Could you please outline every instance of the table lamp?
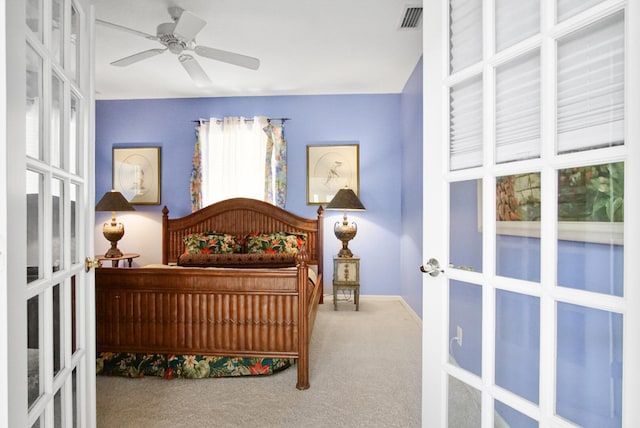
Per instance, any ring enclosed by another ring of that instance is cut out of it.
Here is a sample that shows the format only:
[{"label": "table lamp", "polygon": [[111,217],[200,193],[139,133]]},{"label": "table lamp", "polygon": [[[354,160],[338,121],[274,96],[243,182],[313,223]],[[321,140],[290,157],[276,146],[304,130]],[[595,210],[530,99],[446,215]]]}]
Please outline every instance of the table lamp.
[{"label": "table lamp", "polygon": [[124,254],[117,248],[117,242],[124,236],[124,224],[116,222],[116,211],[135,211],[135,209],[120,192],[113,190],[105,193],[94,209],[101,212],[111,211],[112,213],[111,223],[105,222],[103,228],[103,234],[107,240],[111,242],[111,247],[105,254],[105,258],[111,258],[120,257]]},{"label": "table lamp", "polygon": [[366,209],[352,189],[346,187],[339,190],[326,207],[329,210],[344,210],[343,222],[335,222],[334,229],[335,236],[342,242],[342,249],[338,252],[338,257],[353,257],[353,254],[348,247],[348,242],[354,238],[357,232],[357,224],[354,222],[348,224],[346,211],[361,211]]}]

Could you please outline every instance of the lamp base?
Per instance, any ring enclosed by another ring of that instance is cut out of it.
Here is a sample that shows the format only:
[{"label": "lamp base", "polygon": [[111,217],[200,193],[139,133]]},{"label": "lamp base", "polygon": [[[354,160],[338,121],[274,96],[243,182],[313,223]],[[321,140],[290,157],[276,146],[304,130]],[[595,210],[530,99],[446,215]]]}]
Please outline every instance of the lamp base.
[{"label": "lamp base", "polygon": [[340,258],[352,258],[353,256],[353,254],[351,250],[347,247],[347,243],[345,242],[343,242],[343,248],[339,251],[338,256]]},{"label": "lamp base", "polygon": [[342,222],[336,222],[334,225],[334,233],[337,238],[342,242],[342,249],[339,251],[338,256],[340,258],[348,258],[353,257],[353,253],[351,251],[348,247],[349,241],[353,239],[357,232],[357,225],[353,222],[349,224],[345,213],[344,217]]},{"label": "lamp base", "polygon": [[113,258],[120,257],[124,254],[117,248],[118,241],[123,237],[124,233],[124,226],[120,223],[111,222],[113,223],[105,223],[103,226],[103,234],[107,240],[111,242],[111,247],[105,254],[105,258]]},{"label": "lamp base", "polygon": [[112,247],[106,252],[104,257],[109,258],[113,258],[122,257],[123,253],[117,248],[117,242],[112,242]]}]

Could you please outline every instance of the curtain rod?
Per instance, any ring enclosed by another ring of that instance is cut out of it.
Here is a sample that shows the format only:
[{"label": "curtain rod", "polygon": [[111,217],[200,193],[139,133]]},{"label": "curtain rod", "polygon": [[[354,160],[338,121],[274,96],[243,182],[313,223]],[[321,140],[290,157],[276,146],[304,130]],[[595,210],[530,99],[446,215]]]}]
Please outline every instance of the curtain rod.
[{"label": "curtain rod", "polygon": [[[288,118],[267,118],[268,121],[272,121],[272,120],[284,122],[292,119]],[[197,123],[205,122],[209,122],[209,119],[199,119],[197,120],[192,120],[192,122]],[[250,122],[251,122],[255,119],[245,119],[245,121]],[[218,118],[217,123],[221,123],[224,121],[219,119]]]}]

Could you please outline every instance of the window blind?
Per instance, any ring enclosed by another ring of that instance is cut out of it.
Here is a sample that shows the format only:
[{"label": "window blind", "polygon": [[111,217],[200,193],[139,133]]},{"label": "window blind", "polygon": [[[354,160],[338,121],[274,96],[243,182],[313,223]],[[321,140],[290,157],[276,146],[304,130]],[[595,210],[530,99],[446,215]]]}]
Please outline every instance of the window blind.
[{"label": "window blind", "polygon": [[482,165],[483,103],[482,78],[479,76],[454,86],[450,90],[450,169],[454,170],[468,168]]},{"label": "window blind", "polygon": [[536,51],[500,67],[496,73],[496,159],[498,163],[502,162],[539,157],[541,144],[541,126],[540,105],[541,101],[540,58],[539,50]]},{"label": "window blind", "polygon": [[601,3],[605,0],[558,0],[557,5],[557,10],[558,22],[577,14],[599,3]]},{"label": "window blind", "polygon": [[558,46],[557,109],[558,153],[564,153],[592,148],[624,144],[624,16],[622,12],[611,17],[593,24],[559,41]]},{"label": "window blind", "polygon": [[466,67],[482,60],[482,0],[450,0],[450,73],[456,72]]},{"label": "window blind", "polygon": [[521,0],[517,1],[509,0],[496,0],[495,5],[496,33],[495,37],[496,41],[496,50],[499,51],[509,47],[539,32],[540,24],[540,0]]}]

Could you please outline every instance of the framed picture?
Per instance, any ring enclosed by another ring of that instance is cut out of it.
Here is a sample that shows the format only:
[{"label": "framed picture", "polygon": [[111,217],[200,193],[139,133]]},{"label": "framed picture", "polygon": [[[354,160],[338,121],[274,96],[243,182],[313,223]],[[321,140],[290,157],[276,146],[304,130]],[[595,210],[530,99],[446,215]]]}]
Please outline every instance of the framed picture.
[{"label": "framed picture", "polygon": [[326,205],[331,201],[340,188],[349,187],[359,196],[359,144],[347,144],[343,145],[307,145],[307,204]]},{"label": "framed picture", "polygon": [[121,192],[126,199],[132,204],[149,205],[156,205],[160,204],[160,147],[137,147],[133,148],[113,147],[113,189]]},{"label": "framed picture", "polygon": [[[558,171],[558,239],[564,240],[623,245],[624,197],[624,163],[614,163],[562,169]],[[540,237],[540,172],[499,177],[496,184],[497,234]]]}]

